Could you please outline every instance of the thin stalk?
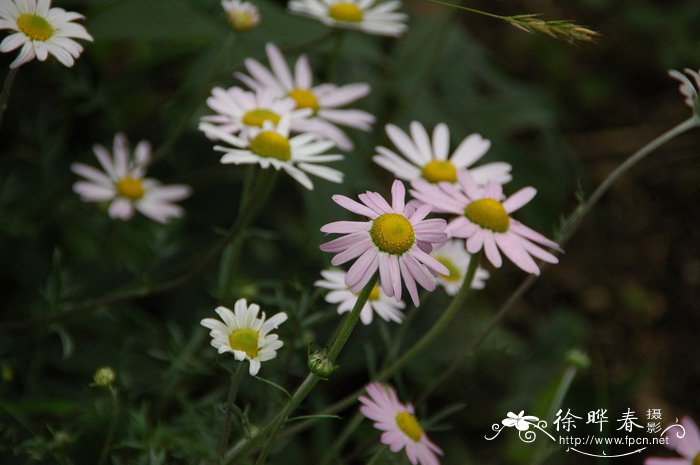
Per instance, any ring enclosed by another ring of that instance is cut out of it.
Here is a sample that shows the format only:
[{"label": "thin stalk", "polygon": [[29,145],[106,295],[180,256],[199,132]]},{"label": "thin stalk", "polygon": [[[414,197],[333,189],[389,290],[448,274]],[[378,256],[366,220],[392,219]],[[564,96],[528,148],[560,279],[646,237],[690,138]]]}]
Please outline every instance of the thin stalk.
[{"label": "thin stalk", "polygon": [[326,80],[330,82],[334,81],[334,79],[339,61],[342,54],[342,48],[345,36],[345,30],[336,30],[334,36],[335,34],[335,42],[334,51],[332,55],[329,60],[326,75]]},{"label": "thin stalk", "polygon": [[231,419],[233,408],[238,390],[245,368],[245,363],[241,361],[232,375],[226,403],[222,433],[218,451],[219,463],[223,463],[224,458],[230,434]]},{"label": "thin stalk", "polygon": [[367,463],[366,465],[376,465],[382,462],[380,462],[384,457],[387,451],[387,446],[383,445],[379,447],[375,453]]},{"label": "thin stalk", "polygon": [[112,397],[113,407],[112,417],[108,429],[98,462],[98,465],[106,465],[109,456],[119,415],[119,409],[118,390],[110,385],[109,389]]},{"label": "thin stalk", "polygon": [[321,460],[320,465],[328,465],[333,459],[337,457],[350,437],[357,427],[362,423],[363,416],[358,410],[340,434],[332,444],[328,451]]},{"label": "thin stalk", "polygon": [[[585,202],[573,212],[559,240],[559,246],[564,247],[578,229],[585,217],[615,182],[637,164],[659,147],[700,124],[700,117],[694,115],[651,141],[629,157],[610,173]],[[454,360],[447,370],[432,383],[419,398],[424,399],[430,393],[456,372],[463,363],[470,358],[495,330],[508,313],[538,279],[539,275],[528,275],[512,293],[484,330],[467,349],[462,356]],[[540,276],[549,265],[544,262],[539,262]]]},{"label": "thin stalk", "polygon": [[10,69],[6,77],[1,91],[0,92],[0,123],[4,112],[7,107],[10,93],[13,83],[18,72],[19,68],[10,68]]},{"label": "thin stalk", "polygon": [[[263,465],[269,453],[274,445],[279,432],[291,414],[308,395],[321,378],[311,372],[296,391],[280,413],[273,419],[269,434],[257,460],[255,465]],[[378,277],[377,272],[364,287],[358,296],[358,298],[352,310],[343,321],[337,334],[330,344],[326,353],[326,357],[330,363],[333,363],[346,343],[356,324],[359,319],[360,314],[370,295],[377,281]]]}]

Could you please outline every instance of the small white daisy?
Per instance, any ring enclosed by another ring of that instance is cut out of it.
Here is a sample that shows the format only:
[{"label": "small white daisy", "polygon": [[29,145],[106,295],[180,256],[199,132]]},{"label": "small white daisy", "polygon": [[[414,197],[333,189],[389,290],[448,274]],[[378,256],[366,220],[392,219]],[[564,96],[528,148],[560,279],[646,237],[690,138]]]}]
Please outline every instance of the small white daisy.
[{"label": "small white daisy", "polygon": [[361,110],[338,108],[366,96],[370,91],[370,86],[365,83],[356,83],[340,86],[324,83],[313,87],[313,74],[307,56],[302,54],[295,63],[293,75],[280,50],[273,44],[269,43],[266,47],[267,54],[271,69],[269,69],[256,60],[249,58],[244,61],[249,75],[237,72],[236,76],[249,87],[255,91],[262,91],[266,89],[275,89],[278,97],[290,97],[295,101],[297,109],[309,109],[313,111],[312,116],[298,123],[299,130],[316,133],[321,137],[333,140],[340,149],[349,151],[353,149],[352,141],[336,125],[348,126],[366,131],[370,131],[375,120],[374,116]]},{"label": "small white daisy", "polygon": [[[315,286],[331,290],[325,297],[326,302],[334,304],[339,304],[337,310],[339,315],[351,311],[358,299],[358,295],[351,290],[345,283],[346,272],[338,269],[329,269],[320,272],[324,279],[314,282]],[[368,300],[361,311],[360,318],[363,324],[368,325],[373,321],[373,314],[377,313],[380,317],[386,321],[393,321],[400,324],[403,320],[404,315],[401,310],[405,308],[405,303],[388,296],[383,291],[379,285],[375,285],[369,296]]]},{"label": "small white daisy", "polygon": [[253,303],[247,305],[246,299],[239,299],[234,306],[234,312],[223,306],[218,306],[215,310],[223,321],[208,318],[201,320],[201,325],[211,330],[209,334],[212,338],[211,345],[218,350],[219,355],[230,351],[237,361],[249,360],[249,374],[254,377],[259,371],[261,363],[276,358],[276,351],[284,345],[276,334],[269,334],[287,320],[287,315],[283,312],[278,313],[267,320],[264,312],[258,317],[260,306]]},{"label": "small white daisy", "polygon": [[[306,109],[296,109],[296,102],[291,98],[280,98],[275,89],[261,89],[256,92],[247,91],[239,87],[233,87],[226,90],[217,87],[212,90],[212,95],[207,100],[207,105],[218,114],[203,117],[202,122],[211,123],[217,126],[226,133],[238,134],[245,138],[249,136],[251,129],[257,129],[262,128],[264,123],[269,122],[276,126],[284,115],[288,117],[290,126],[293,130],[297,129],[296,125],[299,120],[310,116],[312,110]],[[214,137],[209,133],[207,137]]]},{"label": "small white daisy", "polygon": [[397,178],[407,180],[424,179],[432,183],[445,182],[456,183],[458,171],[468,168],[477,183],[483,185],[492,180],[503,184],[509,182],[512,178],[510,174],[511,165],[503,162],[490,163],[474,168],[470,168],[489,150],[491,143],[477,134],[473,134],[464,139],[449,158],[450,140],[449,129],[446,124],[441,123],[434,127],[432,141],[422,124],[414,120],[410,125],[410,136],[394,125],[390,124],[385,127],[387,135],[403,156],[403,158],[393,151],[382,146],[376,147],[377,154],[372,158],[376,163],[394,174]]},{"label": "small white daisy", "polygon": [[236,31],[243,32],[250,30],[257,26],[260,22],[260,15],[257,7],[251,3],[238,0],[222,0],[221,4],[227,15],[230,24]]},{"label": "small white daisy", "polygon": [[328,26],[340,28],[359,30],[371,34],[389,36],[400,36],[407,28],[405,21],[409,18],[406,14],[397,12],[401,5],[401,1],[395,0],[381,2],[375,6],[375,0],[291,0],[288,5],[289,11],[315,19]]},{"label": "small white daisy", "polygon": [[208,123],[201,123],[199,128],[210,137],[218,139],[231,145],[230,147],[215,146],[214,149],[225,153],[221,159],[221,163],[244,164],[258,164],[265,169],[271,166],[277,170],[282,169],[297,181],[309,190],[313,190],[313,184],[306,173],[337,183],[341,183],[343,179],[343,172],[321,165],[323,163],[342,160],[343,156],[339,154],[324,154],[335,145],[332,141],[318,139],[316,135],[308,133],[303,133],[289,138],[289,120],[288,116],[283,116],[278,125],[274,125],[269,121],[265,121],[262,128],[251,129],[249,138],[242,138],[231,135]]},{"label": "small white daisy", "polygon": [[134,151],[134,160],[130,159],[129,147],[125,135],[120,133],[115,135],[112,156],[104,146],[97,144],[92,148],[104,171],[104,173],[90,166],[80,163],[73,163],[70,170],[88,180],[75,182],[73,191],[80,195],[82,200],[88,202],[109,202],[108,212],[110,217],[126,220],[132,217],[135,210],[156,221],[163,223],[174,217],[182,217],[183,209],[173,203],[187,198],[191,193],[190,187],[185,185],[161,185],[157,180],[145,177],[146,169],[151,157],[150,143],[143,141],[139,142]]},{"label": "small white daisy", "polygon": [[[429,254],[445,266],[449,270],[449,274],[445,274],[437,276],[437,283],[443,287],[448,295],[455,295],[461,287],[464,276],[467,271],[471,259],[471,255],[467,253],[464,241],[458,240],[450,240]],[[478,267],[471,284],[471,289],[483,289],[485,286],[485,281],[489,276],[489,272],[480,267]]]},{"label": "small white daisy", "polygon": [[0,44],[0,52],[9,52],[22,47],[17,58],[11,63],[10,68],[16,68],[36,57],[40,61],[45,61],[50,53],[60,62],[67,67],[72,66],[83,50],[82,46],[73,39],[80,39],[92,41],[92,37],[83,26],[72,22],[85,17],[77,13],[65,11],[61,8],[50,8],[51,0],[0,0],[0,30],[7,29],[17,31],[4,39]]}]

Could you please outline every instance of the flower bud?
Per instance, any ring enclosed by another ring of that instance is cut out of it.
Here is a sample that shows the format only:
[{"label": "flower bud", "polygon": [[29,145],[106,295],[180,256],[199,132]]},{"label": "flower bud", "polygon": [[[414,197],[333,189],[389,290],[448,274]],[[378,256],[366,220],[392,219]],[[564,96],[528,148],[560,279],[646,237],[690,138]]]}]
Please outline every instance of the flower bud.
[{"label": "flower bud", "polygon": [[314,374],[322,378],[326,378],[336,370],[339,366],[330,361],[326,356],[326,349],[315,352],[309,355],[307,363],[309,370]]},{"label": "flower bud", "polygon": [[260,21],[260,15],[256,6],[248,2],[242,2],[238,0],[223,0],[222,5],[227,15],[229,22],[234,29],[239,32],[244,32],[252,29],[258,25]]},{"label": "flower bud", "polygon": [[109,366],[105,366],[97,369],[93,377],[93,385],[100,387],[109,387],[114,383],[116,376],[115,372],[113,368]]}]

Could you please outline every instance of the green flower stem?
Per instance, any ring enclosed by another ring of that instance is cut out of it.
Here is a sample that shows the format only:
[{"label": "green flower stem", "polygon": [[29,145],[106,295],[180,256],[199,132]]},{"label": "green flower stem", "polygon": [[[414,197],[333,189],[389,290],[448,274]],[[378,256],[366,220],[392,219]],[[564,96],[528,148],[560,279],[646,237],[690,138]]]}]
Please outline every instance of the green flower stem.
[{"label": "green flower stem", "polygon": [[[694,115],[653,140],[633,154],[623,162],[600,184],[589,198],[573,212],[559,240],[559,244],[563,247],[571,238],[580,226],[584,218],[616,181],[655,150],[672,139],[700,125],[700,117]],[[528,275],[512,293],[484,330],[466,350],[461,357],[457,357],[452,363],[426,390],[418,399],[424,399],[435,389],[445,382],[449,377],[456,373],[461,365],[469,359],[490,336],[500,324],[509,312],[538,279],[539,275]],[[541,275],[550,264],[543,262],[539,263]]]},{"label": "green flower stem", "polygon": [[231,382],[225,407],[225,410],[222,434],[219,446],[219,463],[223,462],[224,455],[228,444],[228,440],[230,435],[231,419],[233,408],[238,390],[245,368],[246,364],[241,361],[234,372],[231,377]]},{"label": "green flower stem", "polygon": [[376,465],[380,464],[386,453],[388,449],[388,447],[384,445],[381,445],[367,463],[366,465]]},{"label": "green flower stem", "polygon": [[0,122],[1,122],[3,114],[8,105],[9,96],[13,83],[18,72],[19,68],[11,68],[8,73],[6,77],[1,91],[0,92]]},{"label": "green flower stem", "polygon": [[112,397],[113,407],[112,416],[98,462],[98,465],[106,465],[109,457],[113,441],[119,414],[119,405],[118,392],[117,388],[110,386],[109,389]]},{"label": "green flower stem", "polygon": [[[267,456],[275,443],[277,436],[291,414],[308,395],[321,378],[311,372],[298,388],[282,410],[273,420],[265,443],[256,462],[257,465],[262,465],[265,463]],[[360,314],[370,295],[377,281],[378,277],[377,272],[364,287],[358,296],[358,298],[352,310],[343,321],[338,332],[329,346],[326,356],[331,363],[335,361],[340,352],[346,343],[356,324],[359,319]],[[259,433],[258,437],[263,435]]]},{"label": "green flower stem", "polygon": [[326,81],[330,82],[334,81],[334,79],[339,61],[342,54],[342,49],[345,36],[345,30],[338,30],[334,31],[335,39],[335,45],[333,53],[329,59],[328,64],[326,75]]}]

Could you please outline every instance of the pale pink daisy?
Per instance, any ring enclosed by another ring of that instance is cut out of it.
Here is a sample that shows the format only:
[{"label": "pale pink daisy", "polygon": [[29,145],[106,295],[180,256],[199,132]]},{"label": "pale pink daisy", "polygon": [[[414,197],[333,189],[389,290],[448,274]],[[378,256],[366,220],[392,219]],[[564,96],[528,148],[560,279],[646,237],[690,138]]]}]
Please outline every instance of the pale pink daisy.
[{"label": "pale pink daisy", "polygon": [[[392,321],[400,324],[403,320],[404,315],[402,311],[405,307],[405,303],[386,295],[379,285],[375,285],[370,294],[367,301],[361,311],[360,318],[363,324],[368,325],[373,321],[373,317],[375,313],[387,322]],[[321,270],[321,274],[324,279],[318,280],[314,283],[315,286],[330,290],[330,291],[325,297],[326,302],[334,304],[338,304],[337,310],[338,314],[342,314],[351,311],[358,299],[358,295],[347,287],[345,283],[346,272],[338,269]]]},{"label": "pale pink daisy", "polygon": [[401,6],[401,2],[397,0],[391,0],[377,3],[376,0],[291,0],[288,5],[289,10],[294,13],[313,18],[330,27],[359,30],[369,34],[397,37],[404,33],[407,27],[405,23],[408,18],[406,14],[397,11]]},{"label": "pale pink daisy", "polygon": [[380,284],[386,295],[401,299],[403,280],[415,306],[420,305],[416,283],[429,291],[435,290],[435,276],[450,273],[445,266],[429,255],[435,245],[444,242],[447,238],[445,231],[446,222],[442,219],[425,219],[432,209],[428,204],[415,209],[405,205],[405,188],[401,181],[395,180],[392,187],[392,201],[391,205],[377,192],[368,192],[359,195],[360,203],[341,195],[334,195],[333,200],[342,207],[354,213],[368,217],[370,221],[339,221],[327,224],[320,229],[325,233],[338,233],[344,236],[321,245],[321,250],[336,254],[331,261],[335,267],[357,258],[346,275],[345,283],[353,292],[358,293],[379,269]]},{"label": "pale pink daisy", "polygon": [[505,200],[501,184],[491,180],[485,187],[479,186],[468,170],[458,172],[458,186],[448,182],[442,182],[436,185],[422,180],[413,181],[411,194],[417,199],[433,207],[434,212],[454,214],[459,215],[450,221],[445,232],[451,237],[466,238],[466,248],[469,253],[474,254],[483,249],[488,260],[497,268],[502,265],[501,252],[524,271],[539,275],[539,269],[532,256],[550,263],[557,263],[559,259],[536,244],[560,251],[559,245],[510,217],[510,214],[527,204],[536,194],[536,190],[532,187],[523,188]]},{"label": "pale pink daisy", "polygon": [[132,161],[125,134],[119,133],[115,135],[112,155],[103,145],[95,144],[93,150],[104,172],[82,163],[73,163],[70,170],[88,180],[74,183],[73,189],[85,202],[109,202],[108,213],[110,217],[125,220],[130,219],[136,211],[158,222],[165,223],[172,218],[182,217],[183,209],[174,203],[190,196],[191,188],[185,185],[162,185],[157,180],[145,177],[147,166],[151,158],[151,148],[148,142],[142,141],[137,144]]},{"label": "pale pink daisy", "polygon": [[312,70],[306,55],[301,55],[296,61],[293,75],[281,51],[273,44],[267,43],[266,50],[271,69],[269,69],[253,58],[245,59],[245,65],[250,75],[237,72],[236,76],[254,91],[261,91],[274,88],[278,97],[290,97],[295,101],[297,109],[309,109],[314,112],[308,119],[299,121],[298,130],[316,133],[321,137],[333,140],[341,150],[353,150],[352,142],[348,137],[337,125],[352,127],[366,131],[370,131],[375,120],[374,116],[361,110],[339,108],[366,96],[370,91],[370,86],[365,83],[356,83],[340,86],[327,83],[314,86]]},{"label": "pale pink daisy", "polygon": [[85,18],[80,14],[67,11],[61,8],[51,8],[51,0],[0,0],[0,30],[6,29],[17,31],[4,38],[0,44],[0,52],[9,52],[21,47],[18,57],[11,63],[10,68],[16,68],[36,57],[40,61],[45,61],[49,55],[53,55],[57,60],[67,67],[71,67],[84,49],[75,39],[93,41],[92,37],[83,26],[73,21]]},{"label": "pale pink daisy", "polygon": [[650,457],[645,460],[644,465],[696,465],[700,464],[700,433],[696,424],[692,419],[686,416],[681,419],[681,424],[684,428],[684,432],[672,429],[667,432],[668,443],[667,447],[672,449],[682,456],[682,458],[670,457],[672,458]]},{"label": "pale pink daisy", "polygon": [[[247,91],[239,87],[234,87],[227,89],[217,87],[212,90],[212,94],[207,100],[207,105],[218,114],[201,117],[202,122],[214,124],[223,131],[232,134],[238,134],[243,138],[249,137],[251,130],[262,128],[265,122],[269,122],[276,126],[285,115],[289,121],[289,125],[292,130],[296,130],[298,122],[310,116],[312,110],[304,109],[296,109],[296,102],[291,98],[278,96],[275,89],[261,89],[255,92]],[[208,133],[208,137],[213,138],[212,134]]]},{"label": "pale pink daisy", "polygon": [[687,68],[686,67],[685,73],[693,79],[692,81],[684,74],[676,70],[669,70],[668,74],[673,78],[680,82],[679,91],[685,98],[685,103],[692,108],[694,108],[698,101],[698,91],[700,88],[700,72]]},{"label": "pale pink daisy", "polygon": [[360,410],[363,415],[374,422],[374,427],[383,432],[381,436],[381,442],[389,446],[390,450],[395,453],[405,448],[406,454],[412,464],[431,465],[439,465],[438,455],[443,455],[442,450],[428,438],[415,416],[415,410],[411,403],[405,405],[400,402],[394,389],[390,386],[375,382],[366,387],[367,396],[358,397],[361,404]]},{"label": "pale pink daisy", "polygon": [[471,167],[482,158],[490,148],[491,142],[477,134],[472,134],[464,139],[450,156],[450,137],[448,125],[441,123],[434,127],[431,139],[422,124],[414,120],[410,125],[410,136],[393,124],[386,125],[385,129],[389,138],[400,152],[401,156],[391,149],[381,146],[376,147],[377,154],[373,157],[373,161],[394,174],[397,178],[410,181],[421,178],[433,183],[444,182],[457,183],[457,171],[468,168],[478,184],[483,185],[489,181],[496,181],[502,184],[509,182],[512,178],[510,174],[511,165],[504,162],[489,163],[473,168]]}]

